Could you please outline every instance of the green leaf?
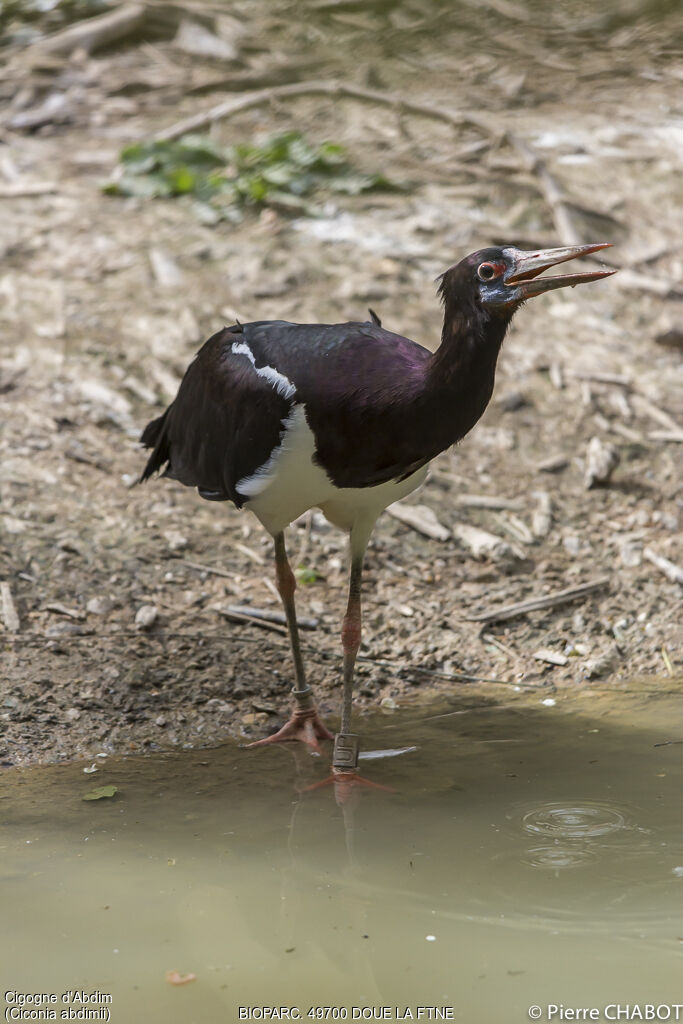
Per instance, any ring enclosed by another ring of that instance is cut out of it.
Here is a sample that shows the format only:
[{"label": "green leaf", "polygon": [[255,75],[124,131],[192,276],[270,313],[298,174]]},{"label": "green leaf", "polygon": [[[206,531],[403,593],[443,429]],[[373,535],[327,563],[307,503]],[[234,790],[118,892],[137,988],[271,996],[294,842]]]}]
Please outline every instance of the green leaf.
[{"label": "green leaf", "polygon": [[171,189],[174,194],[185,194],[195,190],[197,183],[197,175],[185,166],[178,166],[170,169],[167,173],[166,178]]},{"label": "green leaf", "polygon": [[82,797],[83,801],[91,801],[114,797],[117,792],[117,787],[111,784],[97,787]]},{"label": "green leaf", "polygon": [[341,164],[345,164],[346,160],[344,147],[340,144],[329,142],[325,142],[319,148],[318,152],[321,163],[333,167],[337,167]]},{"label": "green leaf", "polygon": [[295,570],[296,580],[303,585],[313,584],[322,578],[312,567],[305,566],[301,566]]},{"label": "green leaf", "polygon": [[290,164],[284,162],[280,162],[269,167],[263,171],[263,178],[271,184],[281,186],[290,184],[297,173],[296,169]]},{"label": "green leaf", "polygon": [[229,152],[225,147],[221,146],[209,136],[194,134],[190,134],[182,137],[179,141],[178,147],[179,151],[189,162],[207,164],[213,167],[224,165],[229,159]]}]

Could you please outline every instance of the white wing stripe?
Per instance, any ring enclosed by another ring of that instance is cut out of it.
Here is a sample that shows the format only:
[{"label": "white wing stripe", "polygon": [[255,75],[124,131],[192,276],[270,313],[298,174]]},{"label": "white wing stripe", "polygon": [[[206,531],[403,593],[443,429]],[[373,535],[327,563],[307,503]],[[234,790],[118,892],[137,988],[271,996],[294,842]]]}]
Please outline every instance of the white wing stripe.
[{"label": "white wing stripe", "polygon": [[246,343],[233,343],[232,348],[232,353],[245,355],[252,364],[257,375],[268,381],[283,398],[290,398],[295,394],[296,388],[286,376],[270,366],[256,367],[254,355]]}]

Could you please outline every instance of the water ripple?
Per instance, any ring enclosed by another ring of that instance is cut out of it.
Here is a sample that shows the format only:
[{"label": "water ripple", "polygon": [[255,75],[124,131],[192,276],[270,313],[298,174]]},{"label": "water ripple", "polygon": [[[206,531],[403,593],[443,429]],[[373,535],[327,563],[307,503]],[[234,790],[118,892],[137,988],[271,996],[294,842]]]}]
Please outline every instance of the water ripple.
[{"label": "water ripple", "polygon": [[522,818],[522,826],[525,831],[533,835],[542,835],[558,840],[585,840],[607,835],[622,829],[632,828],[624,814],[608,804],[590,801],[585,801],[580,804],[568,805],[561,803],[544,803],[528,811]]},{"label": "water ripple", "polygon": [[596,852],[592,850],[562,845],[558,843],[553,845],[535,847],[528,850],[523,858],[523,862],[533,867],[549,869],[555,871],[582,866],[596,858]]}]

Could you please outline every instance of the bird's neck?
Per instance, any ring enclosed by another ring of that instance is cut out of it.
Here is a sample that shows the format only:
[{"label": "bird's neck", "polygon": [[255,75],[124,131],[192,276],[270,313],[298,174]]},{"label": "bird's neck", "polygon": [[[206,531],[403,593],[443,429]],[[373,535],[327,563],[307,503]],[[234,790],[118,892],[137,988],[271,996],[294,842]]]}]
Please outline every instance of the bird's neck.
[{"label": "bird's neck", "polygon": [[441,343],[431,360],[428,371],[427,388],[437,406],[441,407],[444,424],[451,434],[453,443],[465,435],[482,415],[492,394],[497,359],[510,319],[493,317],[477,306],[458,303],[446,298]]}]

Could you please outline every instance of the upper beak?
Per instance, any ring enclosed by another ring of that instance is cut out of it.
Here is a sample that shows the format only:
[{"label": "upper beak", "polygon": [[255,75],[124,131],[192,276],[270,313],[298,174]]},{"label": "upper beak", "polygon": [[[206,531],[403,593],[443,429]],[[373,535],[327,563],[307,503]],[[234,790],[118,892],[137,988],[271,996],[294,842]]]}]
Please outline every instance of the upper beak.
[{"label": "upper beak", "polygon": [[521,299],[529,298],[553,289],[594,281],[612,275],[616,270],[599,270],[581,273],[543,278],[537,277],[552,266],[610,247],[612,243],[596,243],[579,246],[569,246],[529,252],[514,250],[513,265],[504,278],[505,284],[517,289]]}]

